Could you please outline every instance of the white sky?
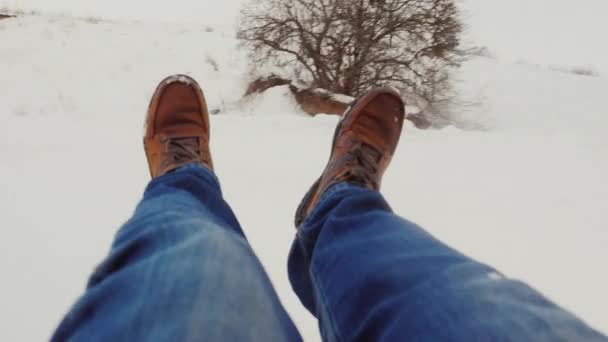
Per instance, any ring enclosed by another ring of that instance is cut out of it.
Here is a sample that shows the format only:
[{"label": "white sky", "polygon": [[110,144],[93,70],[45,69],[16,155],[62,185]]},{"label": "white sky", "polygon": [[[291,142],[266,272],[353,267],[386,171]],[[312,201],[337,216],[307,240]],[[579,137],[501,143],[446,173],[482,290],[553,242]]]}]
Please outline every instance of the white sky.
[{"label": "white sky", "polygon": [[608,23],[605,16],[608,11],[608,1],[604,0],[463,0],[471,38],[476,44],[487,46],[496,56],[510,60],[557,66],[590,66],[604,75],[608,74]]}]

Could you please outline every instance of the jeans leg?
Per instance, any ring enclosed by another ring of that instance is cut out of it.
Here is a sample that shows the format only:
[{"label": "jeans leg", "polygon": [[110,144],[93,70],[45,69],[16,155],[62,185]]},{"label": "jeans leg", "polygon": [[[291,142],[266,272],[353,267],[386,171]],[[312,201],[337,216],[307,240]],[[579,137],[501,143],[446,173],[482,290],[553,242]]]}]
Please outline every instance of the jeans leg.
[{"label": "jeans leg", "polygon": [[218,181],[210,171],[200,166],[191,165],[156,179],[151,182],[133,216],[118,232],[109,255],[90,278],[87,290],[63,320],[53,337],[53,341],[295,341],[302,340],[294,325],[281,305],[270,281],[248,243],[233,213],[222,197]]},{"label": "jeans leg", "polygon": [[445,245],[414,224],[395,215],[378,192],[343,183],[330,188],[300,230],[292,247],[289,262],[290,281],[302,302],[319,320],[321,331],[325,341],[606,341],[606,338],[569,313],[554,304],[524,283],[506,278],[494,269],[473,260]]}]

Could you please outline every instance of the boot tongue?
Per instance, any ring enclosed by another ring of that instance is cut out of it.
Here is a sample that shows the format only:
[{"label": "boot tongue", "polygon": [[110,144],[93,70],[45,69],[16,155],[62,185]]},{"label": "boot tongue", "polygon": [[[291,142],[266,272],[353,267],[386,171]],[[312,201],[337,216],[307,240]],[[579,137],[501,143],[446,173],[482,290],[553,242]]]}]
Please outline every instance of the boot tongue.
[{"label": "boot tongue", "polygon": [[179,166],[191,163],[200,163],[200,142],[198,137],[186,137],[182,138],[168,138],[165,142],[165,152],[167,157],[163,162],[163,167]]},{"label": "boot tongue", "polygon": [[370,145],[360,141],[349,153],[349,157],[350,170],[345,175],[346,181],[375,189],[379,188],[378,177],[379,164],[383,156],[382,152]]}]

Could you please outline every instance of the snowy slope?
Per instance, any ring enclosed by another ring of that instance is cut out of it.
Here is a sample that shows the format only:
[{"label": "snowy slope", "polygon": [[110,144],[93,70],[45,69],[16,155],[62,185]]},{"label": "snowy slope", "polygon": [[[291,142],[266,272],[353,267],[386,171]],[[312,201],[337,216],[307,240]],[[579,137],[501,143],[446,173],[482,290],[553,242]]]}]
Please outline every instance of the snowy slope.
[{"label": "snowy slope", "polygon": [[[33,341],[46,339],[69,306],[82,291],[87,275],[106,253],[115,230],[128,218],[149,179],[141,142],[144,111],[156,83],[169,73],[190,73],[202,83],[212,108],[222,108],[224,114],[212,117],[213,134],[212,149],[223,188],[285,304],[308,341],[318,340],[315,321],[292,294],[286,275],[286,257],[293,234],[292,216],[299,199],[324,166],[336,117],[309,118],[299,113],[283,89],[275,90],[250,103],[238,102],[245,86],[247,66],[243,54],[236,47],[232,26],[239,1],[228,1],[221,8],[199,7],[198,17],[184,7],[206,2],[181,0],[173,11],[135,1],[126,7],[119,2],[63,1],[0,1],[0,6],[44,12],[0,22],[0,155],[0,216],[3,227],[0,266],[5,275],[0,285],[0,320],[7,322],[0,331],[0,341]],[[407,126],[402,144],[384,183],[385,193],[395,210],[429,229],[432,233],[465,252],[535,286],[600,329],[608,333],[605,261],[608,257],[607,205],[608,139],[604,131],[608,123],[608,106],[605,100],[608,53],[596,50],[604,59],[562,47],[568,58],[525,52],[531,45],[499,39],[500,20],[494,22],[495,37],[488,33],[479,13],[488,9],[478,1],[469,0],[472,38],[488,45],[498,58],[479,58],[465,65],[460,76],[462,93],[482,95],[486,103],[465,112],[493,129],[483,132],[466,132],[451,128],[439,131],[419,131]],[[588,65],[599,71],[600,77],[588,77],[553,71],[549,66],[575,66]],[[83,17],[79,20],[56,12]],[[597,6],[592,0],[580,3]]]}]

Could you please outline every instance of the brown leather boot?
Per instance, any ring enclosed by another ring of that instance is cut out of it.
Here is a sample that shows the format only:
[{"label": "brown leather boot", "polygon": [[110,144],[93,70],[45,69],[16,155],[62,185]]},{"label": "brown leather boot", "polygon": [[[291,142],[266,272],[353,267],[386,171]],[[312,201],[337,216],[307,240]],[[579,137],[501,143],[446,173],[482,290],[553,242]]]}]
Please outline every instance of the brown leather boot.
[{"label": "brown leather boot", "polygon": [[379,190],[383,174],[389,164],[399,142],[405,114],[405,105],[399,93],[391,89],[385,88],[378,88],[368,92],[360,98],[347,110],[338,124],[335,132],[330,159],[321,177],[315,182],[298,207],[295,218],[295,224],[298,228],[310,214],[323,194],[331,185],[341,182],[347,182],[357,184],[370,189]]},{"label": "brown leather boot", "polygon": [[161,81],[152,98],[147,114],[144,141],[144,147],[148,161],[151,177],[156,178],[187,164],[194,163],[199,163],[213,170],[213,165],[209,147],[210,128],[209,123],[209,116],[203,92],[195,80],[185,75],[173,75]]}]

